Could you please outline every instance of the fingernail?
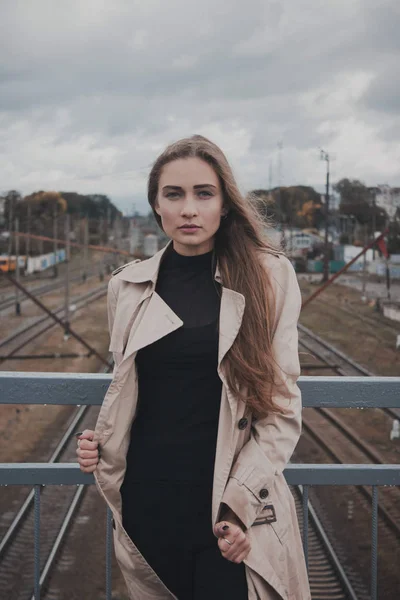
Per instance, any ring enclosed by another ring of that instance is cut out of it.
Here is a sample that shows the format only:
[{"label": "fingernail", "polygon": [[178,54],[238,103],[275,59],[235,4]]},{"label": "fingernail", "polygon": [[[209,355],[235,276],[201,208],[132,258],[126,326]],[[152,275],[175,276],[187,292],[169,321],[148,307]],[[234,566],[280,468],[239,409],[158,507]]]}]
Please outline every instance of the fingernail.
[{"label": "fingernail", "polygon": [[81,436],[83,432],[77,432],[73,434],[75,435],[73,436],[77,437]]},{"label": "fingernail", "polygon": [[221,528],[225,531],[229,529],[229,526],[227,525],[225,525]]}]

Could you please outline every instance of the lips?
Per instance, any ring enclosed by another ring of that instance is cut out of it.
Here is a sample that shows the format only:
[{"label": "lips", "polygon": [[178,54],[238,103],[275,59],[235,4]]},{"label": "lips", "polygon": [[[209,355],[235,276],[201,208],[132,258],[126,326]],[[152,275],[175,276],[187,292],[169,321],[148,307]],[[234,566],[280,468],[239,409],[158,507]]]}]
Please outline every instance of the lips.
[{"label": "lips", "polygon": [[180,227],[178,228],[180,229],[199,229],[200,227],[195,225],[191,225],[187,224],[188,225],[184,225]]}]

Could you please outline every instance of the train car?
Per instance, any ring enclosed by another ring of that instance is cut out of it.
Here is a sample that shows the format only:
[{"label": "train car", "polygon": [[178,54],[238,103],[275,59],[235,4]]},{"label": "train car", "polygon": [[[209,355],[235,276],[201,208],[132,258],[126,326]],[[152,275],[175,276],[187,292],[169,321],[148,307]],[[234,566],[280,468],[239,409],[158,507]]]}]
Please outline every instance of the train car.
[{"label": "train car", "polygon": [[66,257],[66,253],[65,249],[61,249],[54,253],[54,252],[38,256],[32,257],[28,257],[26,267],[25,274],[30,274],[43,271],[55,265],[65,261]]},{"label": "train car", "polygon": [[[17,256],[1,255],[0,258],[0,272],[8,272],[12,273],[16,271],[17,261]],[[24,273],[26,266],[26,256],[19,256],[18,261],[21,273]]]},{"label": "train car", "polygon": [[[54,252],[38,256],[28,257],[21,255],[18,257],[20,272],[21,274],[26,275],[43,271],[55,265],[65,261],[66,257],[66,253],[65,249],[61,249],[54,253]],[[0,258],[0,272],[8,272],[12,273],[16,271],[16,264],[17,256],[1,255]]]}]

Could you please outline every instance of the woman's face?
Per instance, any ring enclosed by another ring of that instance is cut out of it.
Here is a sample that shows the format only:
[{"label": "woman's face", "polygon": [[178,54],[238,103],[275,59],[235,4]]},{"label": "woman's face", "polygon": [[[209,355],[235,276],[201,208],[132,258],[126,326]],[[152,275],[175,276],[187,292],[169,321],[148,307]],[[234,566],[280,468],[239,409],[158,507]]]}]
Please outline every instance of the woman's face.
[{"label": "woman's face", "polygon": [[218,177],[213,168],[206,162],[198,158],[190,158],[174,160],[163,167],[159,183],[155,211],[160,215],[164,231],[173,241],[174,250],[183,255],[196,255],[206,253],[214,247],[214,237],[220,225],[221,217],[224,213],[222,192]]}]

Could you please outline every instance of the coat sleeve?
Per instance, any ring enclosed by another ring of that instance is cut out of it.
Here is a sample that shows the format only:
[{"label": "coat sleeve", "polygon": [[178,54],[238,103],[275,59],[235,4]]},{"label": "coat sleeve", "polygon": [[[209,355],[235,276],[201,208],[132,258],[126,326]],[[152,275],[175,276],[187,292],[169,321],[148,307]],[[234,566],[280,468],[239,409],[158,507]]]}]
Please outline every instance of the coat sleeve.
[{"label": "coat sleeve", "polygon": [[272,342],[273,353],[277,364],[278,374],[281,379],[281,385],[275,389],[273,397],[274,403],[283,410],[283,414],[271,413],[266,417],[252,422],[250,438],[240,451],[232,468],[221,502],[228,506],[239,518],[246,528],[250,528],[268,500],[268,495],[274,484],[274,478],[283,472],[295,448],[301,433],[301,393],[297,383],[300,372],[297,324],[301,308],[301,295],[295,272],[289,260],[283,256],[274,257],[274,263],[270,271],[270,279],[274,290],[276,307],[275,329]]}]

